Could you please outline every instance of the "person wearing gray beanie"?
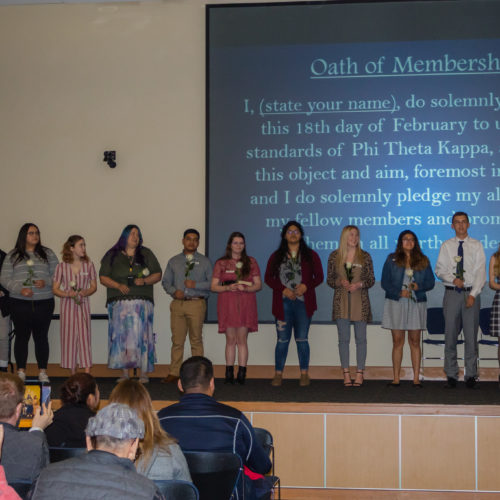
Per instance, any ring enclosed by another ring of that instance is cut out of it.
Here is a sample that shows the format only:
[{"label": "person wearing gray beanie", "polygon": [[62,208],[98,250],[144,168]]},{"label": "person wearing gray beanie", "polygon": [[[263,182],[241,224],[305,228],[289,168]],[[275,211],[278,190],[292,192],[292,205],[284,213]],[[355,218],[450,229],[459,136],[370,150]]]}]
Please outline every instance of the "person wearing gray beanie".
[{"label": "person wearing gray beanie", "polygon": [[137,453],[139,440],[144,437],[144,424],[134,409],[124,404],[112,403],[100,410],[95,417],[90,418],[86,430],[86,439],[88,452],[74,458],[51,464],[43,470],[28,496],[30,500],[74,500],[84,498],[98,498],[104,500],[127,499],[164,500],[164,497],[153,482],[137,472],[134,465]]}]

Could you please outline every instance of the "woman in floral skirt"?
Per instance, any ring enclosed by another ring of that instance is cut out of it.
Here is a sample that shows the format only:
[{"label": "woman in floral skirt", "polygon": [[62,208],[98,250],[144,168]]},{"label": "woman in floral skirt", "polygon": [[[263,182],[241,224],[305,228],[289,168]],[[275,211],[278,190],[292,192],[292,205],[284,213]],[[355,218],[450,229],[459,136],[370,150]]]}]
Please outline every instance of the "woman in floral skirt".
[{"label": "woman in floral skirt", "polygon": [[161,279],[161,268],[153,252],[144,246],[141,231],[137,225],[129,225],[124,228],[118,241],[103,257],[99,274],[101,283],[107,288],[107,302],[109,319],[108,334],[109,351],[108,364],[109,368],[122,369],[122,375],[117,381],[121,381],[129,377],[128,370],[133,367],[141,370],[140,382],[145,383],[149,382],[148,374],[154,370],[155,354],[153,327],[154,306],[153,295],[153,285]]}]

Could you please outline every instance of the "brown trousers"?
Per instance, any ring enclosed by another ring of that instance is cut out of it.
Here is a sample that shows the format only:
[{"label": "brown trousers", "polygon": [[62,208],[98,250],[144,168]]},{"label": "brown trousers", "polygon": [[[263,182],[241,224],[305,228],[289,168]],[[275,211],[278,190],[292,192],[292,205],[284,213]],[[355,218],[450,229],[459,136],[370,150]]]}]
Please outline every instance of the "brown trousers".
[{"label": "brown trousers", "polygon": [[170,305],[170,311],[172,338],[170,373],[172,375],[179,376],[180,368],[183,361],[184,349],[185,340],[188,332],[191,346],[191,352],[192,356],[203,356],[204,352],[203,346],[202,331],[204,321],[207,307],[206,300],[202,299],[186,301],[174,299]]}]

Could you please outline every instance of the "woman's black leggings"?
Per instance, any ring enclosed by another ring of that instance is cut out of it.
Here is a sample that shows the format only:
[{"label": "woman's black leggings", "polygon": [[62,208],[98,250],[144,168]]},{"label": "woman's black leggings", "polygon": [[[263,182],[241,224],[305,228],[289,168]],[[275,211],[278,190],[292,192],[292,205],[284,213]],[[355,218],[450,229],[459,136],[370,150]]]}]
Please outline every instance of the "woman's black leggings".
[{"label": "woman's black leggings", "polygon": [[48,332],[55,305],[54,299],[34,300],[23,300],[10,298],[9,302],[11,310],[11,317],[14,324],[15,334],[14,354],[16,362],[17,369],[25,369],[28,355],[28,344],[32,333],[35,346],[35,354],[39,369],[46,369],[48,363],[49,353]]}]

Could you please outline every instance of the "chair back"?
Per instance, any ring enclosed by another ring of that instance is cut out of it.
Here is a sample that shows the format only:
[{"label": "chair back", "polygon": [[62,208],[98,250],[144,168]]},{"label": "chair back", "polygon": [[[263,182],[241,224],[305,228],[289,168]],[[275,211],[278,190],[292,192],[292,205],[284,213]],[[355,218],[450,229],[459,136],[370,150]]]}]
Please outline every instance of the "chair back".
[{"label": "chair back", "polygon": [[262,428],[254,427],[255,435],[258,442],[261,446],[266,452],[270,453],[273,447],[273,438],[270,432],[266,429]]},{"label": "chair back", "polygon": [[236,489],[242,472],[242,464],[241,459],[237,454],[230,452],[187,451],[183,452],[185,456],[194,485],[197,487],[200,500],[229,500],[232,496]]},{"label": "chair back", "polygon": [[442,307],[437,307],[433,308],[427,308],[427,330],[430,335],[443,335],[445,331],[445,321]]},{"label": "chair back", "polygon": [[87,448],[77,448],[55,447],[49,447],[50,463],[58,462],[64,460],[78,456],[83,454],[87,452]]},{"label": "chair back", "polygon": [[480,308],[479,323],[482,334],[483,335],[490,336],[490,324],[491,312],[491,308],[482,308],[481,310]]},{"label": "chair back", "polygon": [[21,499],[24,499],[28,493],[32,485],[33,484],[29,481],[18,481],[14,482],[9,482],[8,485],[14,489]]},{"label": "chair back", "polygon": [[[257,441],[264,450],[270,455],[272,464],[271,475],[267,476],[271,484],[274,495],[272,498],[276,498],[281,499],[280,484],[280,478],[275,475],[275,463],[274,444],[272,435],[267,429],[255,427],[254,430]],[[276,493],[276,488],[277,490],[277,496]]]},{"label": "chair back", "polygon": [[194,484],[190,482],[181,480],[154,480],[154,482],[160,491],[165,497],[168,500],[198,500],[199,498],[198,490]]}]

